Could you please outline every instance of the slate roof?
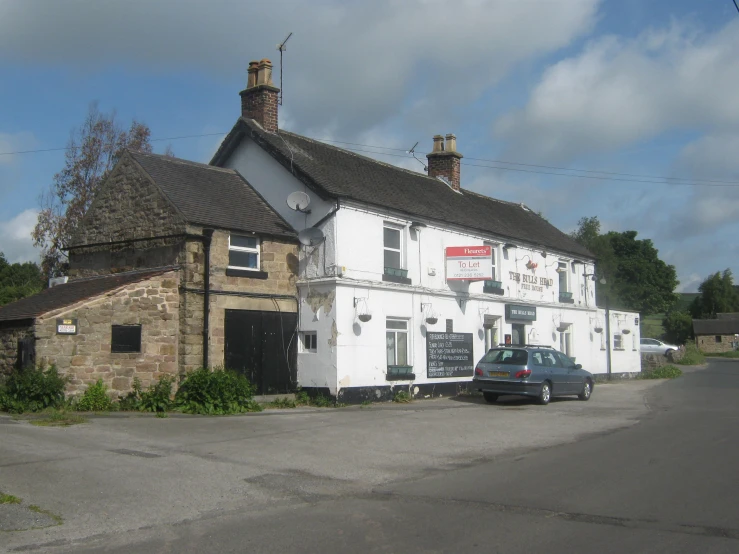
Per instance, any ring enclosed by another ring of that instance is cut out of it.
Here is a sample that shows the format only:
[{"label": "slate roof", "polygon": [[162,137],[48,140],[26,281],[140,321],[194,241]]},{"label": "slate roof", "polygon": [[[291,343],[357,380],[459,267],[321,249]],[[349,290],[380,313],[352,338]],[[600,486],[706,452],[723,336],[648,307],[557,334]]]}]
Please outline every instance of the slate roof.
[{"label": "slate roof", "polygon": [[693,319],[693,329],[695,335],[728,335],[739,334],[739,319],[730,319]]},{"label": "slate roof", "polygon": [[281,130],[276,134],[266,132],[251,119],[240,118],[211,161],[215,165],[222,164],[244,136],[249,136],[323,198],[349,199],[395,210],[441,223],[449,223],[489,234],[555,250],[590,259],[594,257],[588,250],[529,209],[519,204],[498,200],[464,189],[457,193],[442,181],[388,164],[296,134]]},{"label": "slate roof", "polygon": [[77,279],[44,290],[36,294],[0,307],[0,321],[13,321],[33,319],[44,314],[108,292],[130,284],[150,278],[177,269],[176,267],[162,267],[137,271],[125,272],[109,275]]},{"label": "slate roof", "polygon": [[231,230],[239,230],[284,237],[296,237],[297,233],[291,227],[281,216],[277,214],[237,171],[155,154],[128,151],[131,157],[138,163],[175,207],[180,211],[187,222]]}]

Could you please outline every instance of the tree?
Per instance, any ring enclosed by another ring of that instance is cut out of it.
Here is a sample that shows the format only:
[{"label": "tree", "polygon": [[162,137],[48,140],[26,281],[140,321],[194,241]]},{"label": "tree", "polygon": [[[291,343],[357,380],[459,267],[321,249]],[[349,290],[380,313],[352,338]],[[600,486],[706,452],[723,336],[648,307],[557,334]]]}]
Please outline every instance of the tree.
[{"label": "tree", "polygon": [[665,341],[680,345],[684,344],[693,336],[692,317],[690,313],[682,311],[670,311],[663,320],[663,327],[665,331]]},{"label": "tree", "polygon": [[115,164],[121,152],[127,148],[151,153],[150,130],[145,124],[133,120],[127,131],[117,122],[115,112],[105,114],[100,112],[95,104],[91,104],[82,127],[72,131],[65,156],[65,166],[54,178],[47,192],[42,194],[39,200],[41,210],[32,235],[35,246],[42,249],[42,273],[48,277],[64,274],[68,265],[64,248],[69,244],[75,230],[88,208],[98,187],[105,179]]},{"label": "tree", "polygon": [[690,311],[693,317],[697,319],[708,318],[715,318],[717,313],[734,312],[739,311],[739,294],[733,284],[733,276],[731,270],[727,268],[723,273],[717,272],[711,275],[704,280],[698,288],[700,295],[694,299],[690,307]]},{"label": "tree", "polygon": [[40,269],[37,264],[30,262],[9,264],[7,260],[2,252],[0,252],[0,306],[4,305],[39,292],[43,287],[44,280],[41,275]]},{"label": "tree", "polygon": [[[676,302],[677,295],[673,292],[679,283],[674,266],[667,264],[658,257],[658,252],[650,239],[637,240],[637,232],[633,231],[600,233],[600,223],[597,217],[581,218],[577,230],[571,234],[572,238],[590,250],[596,256],[598,279],[596,283],[596,292],[599,298],[607,297],[612,307],[637,311],[643,315],[665,312]],[[600,277],[606,277],[606,285],[600,283]]]}]

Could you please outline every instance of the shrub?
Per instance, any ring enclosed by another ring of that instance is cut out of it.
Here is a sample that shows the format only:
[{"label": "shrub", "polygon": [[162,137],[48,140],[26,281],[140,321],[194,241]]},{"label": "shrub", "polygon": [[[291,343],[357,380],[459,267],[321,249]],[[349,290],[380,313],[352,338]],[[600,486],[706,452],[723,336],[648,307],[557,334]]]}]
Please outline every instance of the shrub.
[{"label": "shrub", "polygon": [[412,397],[407,391],[401,390],[396,392],[393,398],[393,401],[399,403],[408,403],[412,401]]},{"label": "shrub", "polygon": [[8,378],[3,391],[0,395],[0,410],[14,413],[31,412],[37,412],[50,407],[62,407],[65,403],[64,390],[69,378],[60,375],[54,365],[47,369],[37,368],[28,368],[20,370],[14,370]]},{"label": "shrub", "polygon": [[113,402],[107,394],[107,387],[100,378],[95,384],[88,387],[82,396],[75,402],[75,409],[79,411],[90,411],[99,412],[108,411],[112,410]]},{"label": "shrub", "polygon": [[142,395],[142,388],[141,383],[137,376],[133,380],[132,390],[124,397],[119,399],[118,408],[123,411],[137,411],[141,409]]},{"label": "shrub", "polygon": [[705,363],[705,357],[698,349],[693,343],[687,343],[685,349],[685,353],[682,358],[674,362],[682,365],[699,365]]},{"label": "shrub", "polygon": [[172,395],[172,389],[175,379],[169,376],[161,376],[157,382],[151,384],[148,389],[140,394],[139,410],[159,413],[168,411],[173,406]]},{"label": "shrub", "polygon": [[253,399],[254,390],[247,378],[230,370],[218,369],[212,371],[207,368],[200,368],[188,374],[178,390],[175,399],[177,405],[184,413],[211,415],[223,415],[256,411],[261,411],[261,407]]},{"label": "shrub", "polygon": [[667,365],[655,369],[650,371],[643,372],[640,377],[643,379],[673,379],[678,377],[682,375],[682,370],[675,366],[671,365]]}]

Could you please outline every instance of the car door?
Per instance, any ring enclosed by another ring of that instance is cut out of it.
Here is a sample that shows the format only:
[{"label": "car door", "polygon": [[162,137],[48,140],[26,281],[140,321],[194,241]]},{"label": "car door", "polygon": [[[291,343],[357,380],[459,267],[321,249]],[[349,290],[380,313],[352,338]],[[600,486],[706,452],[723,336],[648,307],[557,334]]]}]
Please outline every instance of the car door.
[{"label": "car door", "polygon": [[643,338],[645,339],[641,339],[640,351],[644,353],[656,353],[659,347],[657,341],[647,338]]},{"label": "car door", "polygon": [[552,394],[557,395],[564,394],[567,387],[567,383],[563,367],[554,352],[554,350],[547,350],[542,352],[542,359],[545,370],[547,372],[552,383]]},{"label": "car door", "polygon": [[561,352],[556,352],[556,356],[560,359],[560,364],[563,369],[563,373],[565,377],[566,385],[566,394],[572,394],[578,393],[582,390],[583,382],[583,375],[581,370],[576,369],[576,365],[574,361]]}]

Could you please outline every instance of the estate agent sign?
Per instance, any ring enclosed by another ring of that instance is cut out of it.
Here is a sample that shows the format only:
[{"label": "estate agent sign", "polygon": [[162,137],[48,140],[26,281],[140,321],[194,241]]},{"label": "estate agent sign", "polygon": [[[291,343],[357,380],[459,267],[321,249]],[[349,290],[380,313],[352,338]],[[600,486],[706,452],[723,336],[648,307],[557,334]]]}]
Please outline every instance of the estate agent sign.
[{"label": "estate agent sign", "polygon": [[470,247],[446,247],[446,275],[447,281],[468,281],[493,280],[492,269],[492,246],[472,246]]}]

